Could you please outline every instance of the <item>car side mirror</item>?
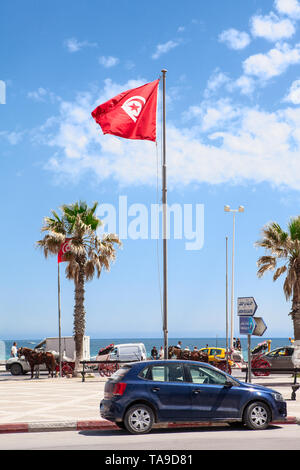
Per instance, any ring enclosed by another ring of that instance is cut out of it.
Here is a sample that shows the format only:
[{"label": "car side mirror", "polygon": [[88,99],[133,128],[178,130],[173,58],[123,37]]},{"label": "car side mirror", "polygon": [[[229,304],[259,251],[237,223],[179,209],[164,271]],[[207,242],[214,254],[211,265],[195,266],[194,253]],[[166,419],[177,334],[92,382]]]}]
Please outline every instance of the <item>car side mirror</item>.
[{"label": "car side mirror", "polygon": [[234,385],[233,384],[231,381],[227,380],[226,381],[224,385],[226,388],[230,388]]}]

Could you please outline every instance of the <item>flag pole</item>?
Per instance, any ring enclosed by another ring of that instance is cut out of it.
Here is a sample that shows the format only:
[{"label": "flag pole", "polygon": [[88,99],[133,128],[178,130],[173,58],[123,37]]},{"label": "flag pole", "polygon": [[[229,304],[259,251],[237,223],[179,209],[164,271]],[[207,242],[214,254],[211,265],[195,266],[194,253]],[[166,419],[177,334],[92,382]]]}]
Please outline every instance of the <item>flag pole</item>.
[{"label": "flag pole", "polygon": [[58,261],[58,317],[59,337],[59,376],[62,377],[62,362],[61,357],[62,359],[61,348],[61,308],[60,289],[60,264]]},{"label": "flag pole", "polygon": [[166,162],[166,76],[167,70],[162,68],[163,80],[163,114],[162,137],[162,143],[163,141],[162,150],[162,193],[163,215],[163,323],[164,345],[164,355],[165,359],[168,359],[168,313],[167,268],[167,185]]}]

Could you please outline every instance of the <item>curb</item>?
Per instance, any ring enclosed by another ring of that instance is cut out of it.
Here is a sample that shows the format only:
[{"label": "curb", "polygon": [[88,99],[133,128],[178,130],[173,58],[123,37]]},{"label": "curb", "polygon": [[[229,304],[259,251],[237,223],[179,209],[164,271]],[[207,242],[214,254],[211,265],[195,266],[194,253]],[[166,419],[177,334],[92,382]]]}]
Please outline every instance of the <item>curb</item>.
[{"label": "curb", "polygon": [[[87,420],[85,421],[74,421],[52,422],[40,422],[18,423],[14,423],[0,424],[0,434],[9,433],[49,432],[60,431],[90,431],[121,430],[115,423],[105,420]],[[226,422],[214,422],[208,421],[206,422],[189,422],[175,423],[171,422],[154,424],[153,429],[165,429],[188,428],[216,426],[223,426]],[[300,425],[300,418],[290,416],[284,420],[271,422],[270,425],[296,424]]]}]

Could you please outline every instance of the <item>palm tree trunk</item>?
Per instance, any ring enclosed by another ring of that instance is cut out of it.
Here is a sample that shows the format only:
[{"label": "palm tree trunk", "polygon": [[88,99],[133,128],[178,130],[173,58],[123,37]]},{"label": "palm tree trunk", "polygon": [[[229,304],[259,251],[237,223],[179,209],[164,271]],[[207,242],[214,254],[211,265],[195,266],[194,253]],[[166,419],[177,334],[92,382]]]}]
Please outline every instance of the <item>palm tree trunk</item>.
[{"label": "palm tree trunk", "polygon": [[75,295],[74,318],[74,335],[76,355],[75,364],[74,376],[78,376],[81,368],[80,362],[83,356],[83,340],[85,332],[85,310],[84,305],[85,285],[84,270],[85,264],[85,260],[78,261],[79,266],[79,270],[78,277],[75,281]]},{"label": "palm tree trunk", "polygon": [[294,335],[294,352],[292,358],[293,364],[294,362],[294,367],[299,368],[300,366],[300,270],[299,266],[296,270],[297,276],[297,281],[295,284],[293,294],[292,308],[291,315],[293,323]]},{"label": "palm tree trunk", "polygon": [[298,261],[296,268],[296,272],[297,280],[294,286],[293,293],[292,306],[291,317],[293,322],[294,332],[294,337],[295,341],[299,341],[300,339],[300,264]]}]

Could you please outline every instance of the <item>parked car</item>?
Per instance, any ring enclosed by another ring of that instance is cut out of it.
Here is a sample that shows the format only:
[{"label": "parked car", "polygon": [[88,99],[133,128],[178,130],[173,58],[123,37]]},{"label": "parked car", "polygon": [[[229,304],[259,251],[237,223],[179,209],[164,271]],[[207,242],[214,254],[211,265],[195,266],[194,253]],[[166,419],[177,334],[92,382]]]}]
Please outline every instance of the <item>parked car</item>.
[{"label": "parked car", "polygon": [[167,361],[147,361],[130,364],[126,364],[111,376],[105,385],[104,398],[100,404],[100,411],[101,417],[114,422],[121,428],[125,429],[134,434],[142,434],[150,431],[154,423],[163,422],[216,421],[235,422],[241,422],[251,429],[265,429],[271,420],[278,420],[286,417],[286,404],[281,395],[275,391],[258,385],[243,383],[222,371],[206,363],[191,361],[171,360]]},{"label": "parked car", "polygon": [[226,350],[225,348],[215,347],[205,347],[207,348],[202,348],[198,350],[203,353],[208,355],[208,358],[209,362],[212,362],[219,359],[226,359]]},{"label": "parked car", "polygon": [[293,369],[294,365],[292,361],[292,357],[294,350],[294,346],[283,346],[285,347],[280,347],[273,350],[267,353],[264,353],[258,357],[260,360],[264,360],[268,362],[272,368],[281,369],[283,371],[275,373],[291,373],[284,370],[287,369]]},{"label": "parked car", "polygon": [[139,361],[146,360],[146,351],[144,343],[124,343],[126,344],[109,345],[113,347],[111,347],[107,354],[98,354],[96,359],[102,361],[100,360],[107,361]]}]

